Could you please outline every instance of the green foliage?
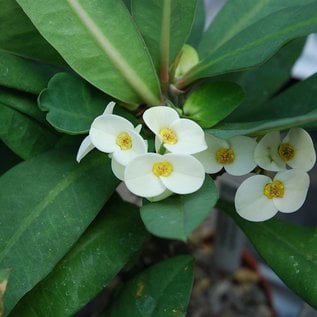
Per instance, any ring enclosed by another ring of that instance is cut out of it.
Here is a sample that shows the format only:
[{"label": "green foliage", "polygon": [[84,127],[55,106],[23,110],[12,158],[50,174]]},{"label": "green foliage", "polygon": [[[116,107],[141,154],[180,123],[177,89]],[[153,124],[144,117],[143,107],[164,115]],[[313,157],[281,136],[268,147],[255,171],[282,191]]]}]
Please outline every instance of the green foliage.
[{"label": "green foliage", "polygon": [[180,0],[164,0],[160,1],[154,0],[132,0],[132,14],[142,34],[152,57],[153,62],[158,73],[168,69],[169,65],[173,63],[176,56],[178,54],[186,40],[190,32],[195,12],[196,0],[188,0],[184,1]]},{"label": "green foliage", "polygon": [[[0,35],[0,50],[10,51],[9,52],[36,60],[40,60],[49,63],[64,64],[63,60],[57,52],[47,43],[34,26],[23,11],[15,1],[0,0],[0,5],[1,9],[0,14],[0,29],[3,30]],[[39,76],[42,70],[38,68]],[[3,57],[1,54],[1,60]]]},{"label": "green foliage", "polygon": [[317,283],[316,279],[317,259],[317,232],[316,228],[306,228],[302,226],[290,224],[280,220],[273,220],[257,223],[253,223],[245,220],[238,216],[230,203],[221,202],[220,207],[228,213],[242,229],[254,245],[259,253],[263,258],[285,283],[313,307],[317,309]]},{"label": "green foliage", "polygon": [[39,64],[29,60],[4,52],[3,53],[0,48],[0,84],[6,87],[13,88],[27,92],[37,94],[43,89],[45,88],[49,80],[57,70],[51,66]]},{"label": "green foliage", "polygon": [[102,94],[78,77],[68,73],[58,73],[49,81],[48,88],[43,91],[42,92],[39,97],[39,105],[41,109],[48,112],[47,117],[47,121],[59,131],[71,134],[80,134],[87,133],[94,118],[103,113],[106,106],[110,100],[107,95]]},{"label": "green foliage", "polygon": [[44,152],[54,147],[58,140],[58,136],[45,126],[35,121],[31,118],[15,110],[0,102],[0,138],[11,150],[23,159],[27,159]]},{"label": "green foliage", "polygon": [[[303,36],[315,31],[317,28],[317,17],[316,15],[317,5],[316,1],[308,4],[302,3],[291,10],[288,8],[272,13],[260,20],[256,20],[250,25],[234,36],[231,36],[229,40],[215,50],[213,45],[208,42],[212,51],[207,50],[199,64],[195,67],[177,83],[177,88],[183,88],[197,79],[242,69],[262,63],[276,52],[277,49],[288,41],[297,37]],[[236,21],[233,18],[232,22]]]},{"label": "green foliage", "polygon": [[[52,272],[29,293],[24,297],[9,316],[33,317],[35,314],[39,316],[71,316],[90,300],[112,280],[133,256],[138,252],[148,235],[144,229],[136,206],[123,202],[117,195],[108,202],[102,212],[69,252],[57,265]],[[47,298],[47,293],[52,294]]]},{"label": "green foliage", "polygon": [[187,42],[193,47],[197,47],[201,40],[203,35],[205,23],[206,16],[205,13],[205,9],[204,0],[197,0],[197,4],[196,9],[195,16],[190,36],[189,37]]},{"label": "green foliage", "polygon": [[124,286],[118,297],[112,306],[110,312],[105,315],[105,317],[120,317],[124,316],[135,317],[171,317],[175,316],[186,317],[186,310],[188,303],[193,281],[193,258],[186,256],[178,256],[154,265],[138,275]]},{"label": "green foliage", "polygon": [[184,114],[189,118],[195,121],[203,128],[210,128],[226,117],[236,108],[237,108],[244,98],[244,93],[242,89],[238,84],[231,82],[215,82],[206,84],[194,91],[187,99],[184,104]]},{"label": "green foliage", "polygon": [[5,305],[6,313],[10,311],[20,298],[46,276],[80,236],[97,214],[118,184],[117,180],[112,175],[109,162],[104,155],[93,155],[78,165],[74,159],[75,154],[64,149],[59,149],[36,157],[20,164],[0,177],[0,198],[1,202],[0,213],[1,232],[0,239],[0,262],[3,267],[10,267],[13,271],[5,298]]},{"label": "green foliage", "polygon": [[208,130],[208,132],[220,137],[227,138],[237,135],[246,134],[256,135],[265,133],[272,130],[281,130],[289,128],[293,126],[300,126],[314,124],[317,120],[317,112],[316,108],[317,96],[317,75],[313,75],[313,76],[291,87],[266,103],[261,107],[257,108],[252,112],[250,111],[249,115],[254,121],[249,122],[221,123],[213,128]]},{"label": "green foliage", "polygon": [[[317,128],[317,75],[283,90],[290,77],[291,68],[303,48],[304,38],[299,38],[317,30],[317,2],[312,0],[230,0],[204,33],[205,16],[203,0],[96,0],[92,1],[76,0],[10,1],[0,0],[0,61],[0,316],[3,302],[6,316],[72,316],[113,280],[121,270],[127,270],[130,281],[114,290],[112,302],[106,313],[106,317],[154,317],[185,316],[193,279],[193,259],[188,256],[179,256],[154,265],[140,273],[140,265],[130,266],[141,253],[149,232],[160,238],[186,240],[211,212],[218,199],[218,193],[213,179],[207,175],[199,191],[185,195],[174,195],[157,202],[145,202],[141,208],[127,203],[113,193],[119,183],[113,172],[108,155],[94,150],[80,164],[76,163],[76,152],[95,117],[102,114],[109,101],[117,102],[113,113],[126,118],[135,126],[141,122],[144,111],[151,106],[166,105],[173,108],[184,117],[196,121],[207,133],[224,138],[240,135],[259,137],[269,131],[282,130],[297,126]],[[310,304],[317,308],[317,290],[315,276],[317,259],[316,244],[317,234],[315,228],[308,229],[276,220],[253,224],[240,218],[228,203],[220,203],[221,207],[229,213],[245,232],[261,255],[285,282]],[[179,132],[166,130],[166,138],[172,142],[181,138],[200,136],[203,150],[203,132],[198,128]],[[151,151],[155,151],[152,128],[142,127],[142,135],[147,137]],[[176,120],[175,127],[182,129],[189,126],[189,120]],[[118,142],[117,130],[114,135],[99,134],[100,140],[113,139]],[[89,136],[80,149],[84,151],[94,147]],[[163,169],[159,177],[166,177],[177,170],[170,166],[166,175]],[[129,150],[129,141],[122,130],[121,135]],[[8,273],[5,268],[10,268],[10,279],[7,287]],[[117,172],[123,172],[118,161]],[[153,125],[162,118],[153,118]],[[140,180],[140,187],[149,185]]]},{"label": "green foliage", "polygon": [[185,240],[190,234],[211,212],[218,199],[218,193],[214,181],[208,177],[200,190],[192,194],[184,195],[176,195],[159,202],[145,204],[141,209],[141,217],[148,231],[159,237],[174,239]]},{"label": "green foliage", "polygon": [[[98,88],[112,96],[128,103],[140,103],[144,101],[150,104],[160,104],[159,87],[157,78],[148,53],[126,9],[120,1],[115,0],[87,2],[80,3],[76,1],[52,0],[46,0],[38,3],[28,0],[17,0],[19,4],[30,18],[36,27],[48,41],[63,57],[69,65],[83,77]],[[72,21],[66,25],[65,21]]]}]

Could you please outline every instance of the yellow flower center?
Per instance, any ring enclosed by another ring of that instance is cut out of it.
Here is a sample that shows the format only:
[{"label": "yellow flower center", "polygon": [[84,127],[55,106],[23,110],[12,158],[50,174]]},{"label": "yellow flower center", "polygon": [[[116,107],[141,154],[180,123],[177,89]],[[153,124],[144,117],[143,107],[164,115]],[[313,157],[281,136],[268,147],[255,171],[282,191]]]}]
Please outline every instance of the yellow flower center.
[{"label": "yellow flower center", "polygon": [[177,136],[175,131],[169,128],[162,128],[159,133],[163,140],[163,143],[170,144],[176,144],[178,140],[177,141]]},{"label": "yellow flower center", "polygon": [[288,161],[292,159],[295,155],[295,150],[293,146],[287,143],[283,143],[279,145],[278,151],[279,155],[283,161]]},{"label": "yellow flower center", "polygon": [[132,145],[132,140],[131,136],[127,133],[125,132],[123,132],[119,134],[116,139],[116,143],[121,149],[122,150],[126,150],[131,149]]},{"label": "yellow flower center", "polygon": [[266,197],[270,199],[275,198],[283,198],[285,189],[284,184],[280,181],[277,180],[270,183],[267,183],[264,187],[263,192]]},{"label": "yellow flower center", "polygon": [[217,150],[216,155],[216,159],[218,163],[223,164],[229,164],[233,162],[235,158],[235,155],[233,149],[229,148],[221,148]]},{"label": "yellow flower center", "polygon": [[162,162],[157,162],[153,164],[152,171],[156,176],[162,176],[166,177],[170,175],[173,171],[173,167],[171,163],[167,161],[160,161]]}]

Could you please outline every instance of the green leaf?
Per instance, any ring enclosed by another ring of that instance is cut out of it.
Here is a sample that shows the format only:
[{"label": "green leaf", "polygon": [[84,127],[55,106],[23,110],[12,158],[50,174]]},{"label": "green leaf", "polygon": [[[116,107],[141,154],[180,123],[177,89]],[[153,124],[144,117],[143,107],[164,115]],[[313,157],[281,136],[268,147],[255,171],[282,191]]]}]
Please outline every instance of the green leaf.
[{"label": "green leaf", "polygon": [[212,22],[208,29],[204,34],[198,49],[201,57],[205,58],[211,53],[223,46],[242,31],[258,22],[262,19],[275,13],[283,9],[294,10],[294,7],[301,5],[306,5],[313,2],[312,0],[303,0],[299,2],[298,0],[281,0],[277,1],[273,0],[263,0],[259,1],[249,0],[232,0],[227,2],[219,13]]},{"label": "green leaf", "polygon": [[38,122],[43,124],[47,124],[45,117],[43,113],[39,108],[37,104],[37,96],[33,95],[12,89],[5,88],[0,86],[0,102],[13,109],[24,114]]},{"label": "green leaf", "polygon": [[147,50],[131,18],[127,9],[121,1],[111,0],[82,1],[78,0],[47,0],[36,2],[29,0],[18,0],[18,2],[40,32],[48,41],[62,56],[71,67],[89,82],[112,96],[128,103],[139,103],[146,102],[153,105],[160,103],[159,83]]},{"label": "green leaf", "polygon": [[14,153],[1,141],[0,142],[0,154],[1,152],[0,159],[0,176],[5,172],[20,162],[21,162],[21,159]]},{"label": "green leaf", "polygon": [[1,9],[0,14],[0,29],[4,31],[0,33],[0,50],[5,50],[26,57],[51,63],[61,64],[65,63],[59,54],[44,40],[24,12],[15,1],[0,0],[0,5]]},{"label": "green leaf", "polygon": [[190,233],[198,226],[199,226],[211,211],[218,198],[218,193],[214,182],[210,177],[206,178],[204,184],[200,190],[194,193],[186,195],[175,195],[159,202],[149,203],[145,204],[141,209],[141,217],[148,231],[157,236],[172,239],[185,240]]},{"label": "green leaf", "polygon": [[5,105],[0,102],[0,139],[15,153],[23,159],[28,159],[53,148],[57,142],[59,137],[44,125],[40,124],[29,117]]},{"label": "green leaf", "polygon": [[[94,298],[116,275],[139,250],[148,236],[141,221],[137,207],[124,202],[118,197],[109,201],[102,213],[93,223],[70,251],[59,263],[49,275],[21,300],[10,316],[31,317],[35,315],[40,316],[71,316],[90,300]],[[49,292],[50,296],[46,297]]]},{"label": "green leaf", "polygon": [[22,163],[11,169],[0,178],[0,222],[1,226],[0,245],[0,264],[13,270],[5,297],[5,309],[7,314],[22,296],[29,291],[53,269],[56,264],[72,246],[92,221],[119,183],[112,174],[109,160],[103,155],[90,155],[82,163],[77,164],[74,153],[64,148],[45,153]]},{"label": "green leaf", "polygon": [[208,130],[208,132],[219,137],[226,138],[237,135],[246,134],[256,135],[263,134],[272,130],[281,130],[296,126],[303,126],[307,124],[317,123],[317,112],[316,108],[317,98],[317,74],[293,86],[268,102],[261,106],[261,108],[250,111],[248,117],[251,116],[252,122],[221,123]]},{"label": "green leaf", "polygon": [[8,282],[8,279],[10,274],[10,270],[6,269],[1,269],[0,272],[0,317],[2,317],[4,313],[4,309],[3,298],[6,291],[7,286]]},{"label": "green leaf", "polygon": [[204,0],[197,0],[197,4],[196,9],[195,16],[191,32],[189,37],[187,41],[187,43],[196,48],[201,41],[203,35],[205,23],[206,16],[205,15],[205,5]]},{"label": "green leaf", "polygon": [[276,52],[280,46],[292,39],[314,32],[317,28],[317,4],[315,1],[309,4],[302,4],[275,12],[249,26],[228,41],[223,45],[203,58],[200,63],[196,66],[186,75],[175,84],[181,89],[197,79],[242,69],[262,63]]},{"label": "green leaf", "polygon": [[317,309],[317,278],[316,274],[317,266],[317,229],[305,227],[288,223],[277,219],[256,223],[247,221],[241,218],[234,210],[232,204],[223,202],[219,206],[230,215],[245,233],[260,254],[267,263],[286,284],[309,304],[313,307]]},{"label": "green leaf", "polygon": [[0,85],[2,85],[9,88],[13,88],[27,92],[37,94],[46,87],[49,80],[57,70],[57,69],[47,65],[36,63],[36,62],[19,57],[0,50]]},{"label": "green leaf", "polygon": [[102,94],[80,78],[68,73],[58,73],[49,81],[48,88],[42,91],[39,97],[39,105],[41,109],[48,112],[46,119],[51,125],[59,131],[71,134],[80,134],[87,133],[94,118],[103,113],[104,110],[110,99],[107,95]]},{"label": "green leaf", "polygon": [[279,91],[290,79],[292,69],[303,48],[306,38],[301,38],[291,42],[280,49],[272,58],[262,65],[253,70],[221,76],[221,80],[224,76],[224,79],[233,81],[239,84],[245,92],[245,98],[238,108],[233,111],[229,116],[225,118],[225,122],[238,122],[251,120],[249,119],[254,117],[251,113],[263,112],[263,104],[266,101]]},{"label": "green leaf", "polygon": [[212,83],[208,83],[194,91],[185,102],[183,110],[185,115],[199,124],[203,128],[209,128],[228,116],[242,101],[244,97],[244,93],[241,87],[237,84],[233,82],[214,82]]},{"label": "green leaf", "polygon": [[193,258],[189,256],[178,256],[159,263],[151,267],[139,274],[133,279],[127,283],[112,306],[111,312],[105,316],[109,317],[121,317],[125,316],[134,317],[185,317],[193,281]]},{"label": "green leaf", "polygon": [[145,42],[148,47],[154,64],[157,71],[161,76],[161,80],[163,83],[168,81],[169,66],[173,63],[176,56],[178,54],[190,33],[194,17],[196,2],[196,0],[189,0],[185,1],[181,0],[164,0],[160,1],[154,0],[132,0],[132,14],[144,38]]}]

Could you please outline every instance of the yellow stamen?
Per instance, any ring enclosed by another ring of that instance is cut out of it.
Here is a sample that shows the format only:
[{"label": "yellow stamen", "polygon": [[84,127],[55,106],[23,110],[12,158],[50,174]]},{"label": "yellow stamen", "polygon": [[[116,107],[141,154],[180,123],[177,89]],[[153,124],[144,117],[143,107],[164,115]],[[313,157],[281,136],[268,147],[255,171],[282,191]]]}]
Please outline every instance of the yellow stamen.
[{"label": "yellow stamen", "polygon": [[280,181],[277,180],[270,183],[267,183],[264,187],[263,192],[266,197],[270,199],[275,198],[283,198],[285,189],[284,184]]},{"label": "yellow stamen", "polygon": [[170,175],[173,171],[173,167],[171,163],[167,161],[160,161],[162,162],[157,162],[153,164],[152,171],[156,176],[162,176],[166,177]]},{"label": "yellow stamen", "polygon": [[229,148],[221,148],[217,150],[216,155],[216,160],[221,164],[229,164],[233,162],[235,158],[235,155],[233,149]]},{"label": "yellow stamen", "polygon": [[123,132],[119,134],[116,139],[116,143],[121,149],[122,150],[126,150],[131,149],[132,145],[132,140],[131,136],[127,133],[125,132]]},{"label": "yellow stamen", "polygon": [[293,146],[287,143],[283,143],[279,145],[278,151],[279,155],[283,161],[288,161],[295,157],[295,150]]},{"label": "yellow stamen", "polygon": [[163,143],[170,144],[176,144],[178,140],[177,141],[177,136],[175,131],[169,128],[162,128],[159,133],[163,140]]}]

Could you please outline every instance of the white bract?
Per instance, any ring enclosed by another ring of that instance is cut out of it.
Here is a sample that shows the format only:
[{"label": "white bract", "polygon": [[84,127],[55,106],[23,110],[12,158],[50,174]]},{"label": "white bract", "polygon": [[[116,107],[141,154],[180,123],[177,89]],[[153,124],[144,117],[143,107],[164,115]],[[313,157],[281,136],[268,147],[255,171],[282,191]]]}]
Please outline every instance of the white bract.
[{"label": "white bract", "polygon": [[218,173],[223,167],[228,174],[239,176],[251,172],[256,166],[254,159],[254,150],[256,146],[256,141],[250,137],[242,136],[236,136],[226,140],[220,139],[206,133],[205,138],[208,146],[207,150],[201,152],[193,155],[204,165],[206,173]]},{"label": "white bract", "polygon": [[193,154],[205,150],[207,147],[204,136],[204,133],[201,127],[193,121],[188,119],[181,119],[175,110],[166,106],[158,106],[147,109],[144,113],[143,116],[144,121],[149,128],[155,135],[155,141],[157,152],[162,144],[170,153],[187,154]]},{"label": "white bract", "polygon": [[141,125],[134,128],[131,122],[124,118],[117,115],[112,114],[114,103],[110,103],[103,114],[95,119],[90,127],[89,136],[85,138],[81,145],[77,155],[77,160],[79,161],[90,151],[95,147],[100,151],[111,154],[111,158],[120,166],[126,166],[130,160],[139,155],[147,152],[147,143],[139,134]]},{"label": "white bract", "polygon": [[263,221],[271,218],[279,211],[286,213],[291,213],[299,209],[305,201],[309,185],[309,177],[307,173],[299,170],[292,169],[290,170],[282,171],[276,174],[273,180],[269,177],[264,175],[258,175],[252,176],[244,181],[239,187],[236,193],[235,200],[235,207],[238,214],[245,219],[252,221]]},{"label": "white bract", "polygon": [[187,194],[197,191],[203,184],[205,176],[204,168],[199,161],[190,155],[169,153],[164,155],[153,153],[146,153],[148,154],[141,155],[132,160],[126,167],[124,173],[124,182],[129,190],[136,195],[148,198],[152,201],[162,199],[169,195],[170,193]]},{"label": "white bract", "polygon": [[279,131],[267,133],[259,142],[255,150],[255,160],[261,168],[271,171],[280,171],[285,170],[287,165],[292,168],[308,171],[314,166],[316,159],[316,154],[312,140],[309,134],[303,128],[291,128],[288,133],[282,141]]}]

